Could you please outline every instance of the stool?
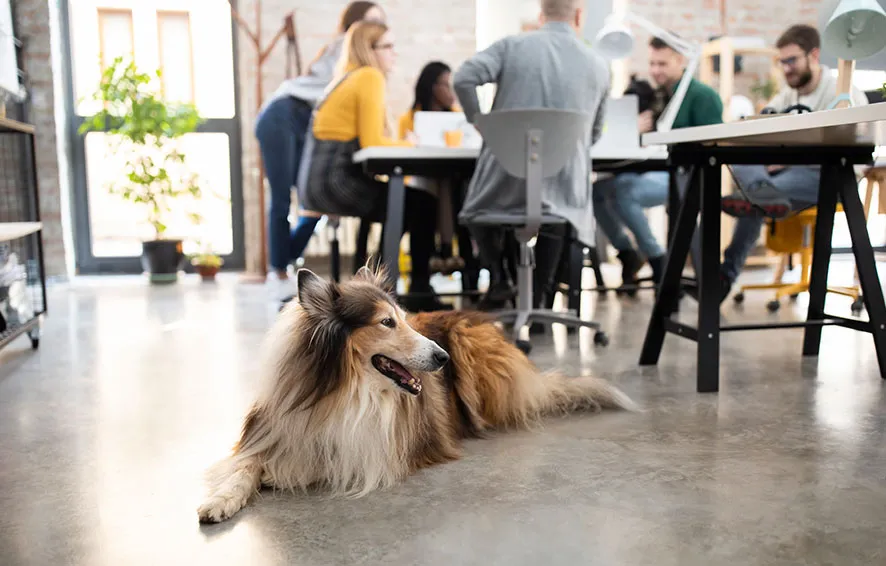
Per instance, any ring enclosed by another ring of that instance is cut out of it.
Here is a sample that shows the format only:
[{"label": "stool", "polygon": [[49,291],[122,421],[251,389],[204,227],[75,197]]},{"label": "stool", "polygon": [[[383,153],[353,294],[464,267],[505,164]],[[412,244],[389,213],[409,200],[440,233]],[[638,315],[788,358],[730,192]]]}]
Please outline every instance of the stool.
[{"label": "stool", "polygon": [[[780,309],[780,298],[788,296],[795,300],[801,292],[808,292],[810,279],[813,250],[813,233],[817,216],[816,206],[784,219],[770,222],[766,240],[766,248],[783,255],[772,284],[743,285],[734,297],[736,303],[743,302],[745,292],[753,290],[775,290],[775,298],[767,304],[767,308],[771,313]],[[828,292],[850,297],[853,301],[851,308],[853,314],[858,315],[864,307],[858,284],[849,287],[839,286],[828,286]],[[783,283],[782,278],[793,254],[800,254],[800,281],[796,283]],[[842,205],[837,205],[837,212],[842,211]]]}]

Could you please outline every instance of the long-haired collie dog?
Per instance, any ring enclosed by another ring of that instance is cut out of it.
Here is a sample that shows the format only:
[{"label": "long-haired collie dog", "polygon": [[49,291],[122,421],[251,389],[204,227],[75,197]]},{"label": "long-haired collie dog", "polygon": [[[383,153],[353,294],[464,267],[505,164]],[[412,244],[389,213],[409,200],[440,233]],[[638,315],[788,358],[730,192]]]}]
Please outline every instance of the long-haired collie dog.
[{"label": "long-haired collie dog", "polygon": [[220,522],[236,514],[262,485],[293,490],[323,489],[335,494],[362,496],[375,489],[390,486],[416,470],[459,458],[462,440],[495,428],[524,427],[545,413],[608,408],[631,409],[631,399],[605,381],[589,377],[569,378],[538,371],[485,314],[466,312],[427,313],[407,317],[383,284],[384,276],[364,268],[350,282],[333,284],[304,269],[297,273],[297,298],[284,308],[265,340],[262,390],[247,415],[233,453],[210,470],[209,495],[197,511],[201,522]]}]

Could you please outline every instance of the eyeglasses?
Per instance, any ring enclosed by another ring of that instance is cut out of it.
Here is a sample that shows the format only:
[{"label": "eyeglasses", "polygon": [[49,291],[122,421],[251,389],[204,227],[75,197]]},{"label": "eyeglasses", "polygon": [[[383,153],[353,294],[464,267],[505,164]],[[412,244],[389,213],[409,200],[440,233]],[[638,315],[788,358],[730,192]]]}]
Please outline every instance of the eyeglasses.
[{"label": "eyeglasses", "polygon": [[373,49],[378,50],[393,50],[395,44],[391,43],[385,43],[383,44],[377,44],[373,46]]},{"label": "eyeglasses", "polygon": [[[783,66],[795,67],[800,60],[800,56],[793,56],[777,60],[779,64]],[[803,57],[805,58],[808,54],[804,54]]]}]

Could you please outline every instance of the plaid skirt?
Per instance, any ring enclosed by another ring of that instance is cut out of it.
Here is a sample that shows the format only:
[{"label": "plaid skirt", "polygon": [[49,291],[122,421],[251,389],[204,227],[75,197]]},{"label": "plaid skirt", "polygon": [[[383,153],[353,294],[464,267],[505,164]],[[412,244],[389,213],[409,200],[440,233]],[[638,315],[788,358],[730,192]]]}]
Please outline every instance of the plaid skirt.
[{"label": "plaid skirt", "polygon": [[368,176],[359,165],[355,165],[352,160],[354,153],[360,150],[358,139],[346,142],[327,140],[314,140],[307,183],[301,192],[302,208],[331,215],[358,217],[379,221],[383,221],[386,185]]}]

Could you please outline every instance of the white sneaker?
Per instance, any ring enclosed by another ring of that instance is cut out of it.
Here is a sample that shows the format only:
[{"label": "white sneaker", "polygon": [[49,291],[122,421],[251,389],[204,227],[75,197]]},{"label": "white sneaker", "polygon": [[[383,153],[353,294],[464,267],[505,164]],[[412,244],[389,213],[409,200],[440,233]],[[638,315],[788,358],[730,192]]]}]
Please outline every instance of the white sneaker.
[{"label": "white sneaker", "polygon": [[292,299],[297,293],[297,288],[293,278],[282,279],[277,277],[275,274],[269,275],[268,283],[269,287],[273,300],[282,302]]}]

